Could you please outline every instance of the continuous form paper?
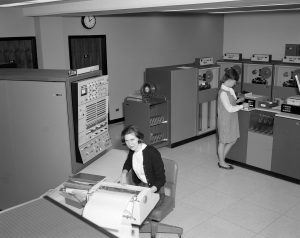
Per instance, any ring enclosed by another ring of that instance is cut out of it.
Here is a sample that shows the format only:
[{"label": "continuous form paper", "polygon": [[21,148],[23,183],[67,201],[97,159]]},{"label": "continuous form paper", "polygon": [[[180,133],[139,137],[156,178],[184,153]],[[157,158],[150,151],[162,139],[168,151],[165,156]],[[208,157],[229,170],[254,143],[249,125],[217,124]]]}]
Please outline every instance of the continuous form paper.
[{"label": "continuous form paper", "polygon": [[89,198],[87,203],[83,211],[83,217],[84,217],[97,225],[106,229],[110,232],[119,237],[131,237],[131,223],[125,224],[124,225],[123,214],[130,202],[130,201],[134,195],[126,193],[117,192],[104,190],[98,190],[92,194]]}]

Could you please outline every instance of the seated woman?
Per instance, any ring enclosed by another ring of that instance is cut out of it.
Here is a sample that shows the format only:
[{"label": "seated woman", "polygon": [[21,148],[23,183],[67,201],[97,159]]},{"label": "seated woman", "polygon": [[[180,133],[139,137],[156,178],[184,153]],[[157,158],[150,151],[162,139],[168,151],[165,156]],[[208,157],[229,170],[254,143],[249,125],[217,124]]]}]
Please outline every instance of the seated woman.
[{"label": "seated woman", "polygon": [[159,151],[155,147],[148,145],[143,142],[144,135],[139,130],[136,126],[130,125],[123,129],[121,135],[121,139],[122,143],[126,145],[129,149],[128,155],[123,167],[120,183],[124,184],[128,183],[128,172],[132,171],[131,179],[134,185],[142,186],[146,186],[150,188],[152,192],[159,193],[160,199],[157,206],[163,201],[165,195],[164,192],[164,185],[166,181],[164,165]]}]

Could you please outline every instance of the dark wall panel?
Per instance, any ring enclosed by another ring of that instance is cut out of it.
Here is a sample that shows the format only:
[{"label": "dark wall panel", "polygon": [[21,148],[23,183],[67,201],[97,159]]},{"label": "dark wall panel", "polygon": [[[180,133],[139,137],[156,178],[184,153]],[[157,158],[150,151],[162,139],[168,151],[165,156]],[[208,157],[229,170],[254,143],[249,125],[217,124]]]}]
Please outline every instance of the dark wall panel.
[{"label": "dark wall panel", "polygon": [[0,65],[7,65],[10,67],[14,66],[17,68],[38,68],[37,57],[36,42],[35,37],[11,37],[9,38],[0,38]]}]

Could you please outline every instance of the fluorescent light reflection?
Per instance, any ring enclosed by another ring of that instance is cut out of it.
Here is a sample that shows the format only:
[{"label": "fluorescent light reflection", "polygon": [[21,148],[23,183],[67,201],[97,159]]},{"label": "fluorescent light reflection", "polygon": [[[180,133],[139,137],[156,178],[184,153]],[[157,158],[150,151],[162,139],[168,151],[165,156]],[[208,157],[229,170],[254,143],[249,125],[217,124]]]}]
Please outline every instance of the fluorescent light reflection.
[{"label": "fluorescent light reflection", "polygon": [[32,1],[27,1],[15,3],[5,4],[0,5],[0,7],[10,7],[21,6],[33,4],[45,3],[54,2],[63,1],[61,0],[30,0]]},{"label": "fluorescent light reflection", "polygon": [[282,11],[295,11],[300,10],[300,8],[296,8],[284,9],[279,9],[275,8],[277,9],[272,9],[256,10],[245,10],[231,11],[215,12],[210,12],[208,13],[215,14],[227,14],[242,13],[259,12],[265,12]]},{"label": "fluorescent light reflection", "polygon": [[[222,9],[227,9],[244,8],[262,7],[283,6],[290,5],[290,3],[278,3],[276,4],[262,4],[238,6],[234,6],[218,7],[200,8],[202,7],[192,8],[180,9],[164,10],[161,12],[172,12],[185,11],[189,11],[206,10],[217,10],[221,8]],[[230,13],[233,12],[247,12],[247,10],[243,11],[243,10],[239,11],[230,11]],[[225,12],[210,12],[213,13],[227,13]],[[270,10],[265,10],[268,11]]]}]

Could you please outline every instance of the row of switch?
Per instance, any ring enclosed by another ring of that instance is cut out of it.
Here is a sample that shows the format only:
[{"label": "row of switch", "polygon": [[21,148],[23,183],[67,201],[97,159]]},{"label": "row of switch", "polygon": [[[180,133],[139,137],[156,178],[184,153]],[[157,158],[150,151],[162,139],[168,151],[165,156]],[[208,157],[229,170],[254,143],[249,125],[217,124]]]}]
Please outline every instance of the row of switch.
[{"label": "row of switch", "polygon": [[80,148],[80,152],[84,163],[88,161],[100,153],[104,150],[108,148],[111,144],[111,142],[108,132],[102,134],[93,140],[86,144]]}]

